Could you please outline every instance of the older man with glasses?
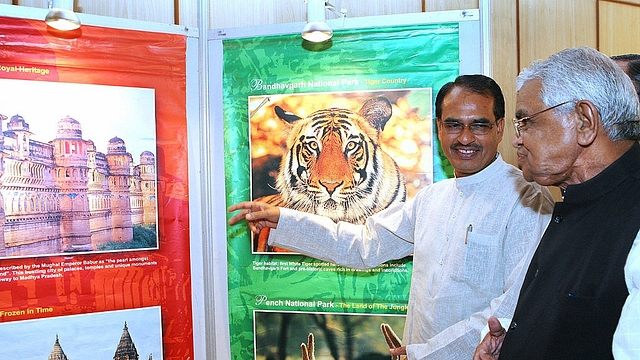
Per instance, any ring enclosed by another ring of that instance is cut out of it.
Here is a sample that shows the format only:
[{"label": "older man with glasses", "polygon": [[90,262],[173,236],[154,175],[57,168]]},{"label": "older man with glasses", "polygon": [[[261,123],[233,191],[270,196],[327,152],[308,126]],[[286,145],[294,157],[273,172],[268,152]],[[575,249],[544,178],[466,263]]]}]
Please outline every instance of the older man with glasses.
[{"label": "older man with glasses", "polygon": [[[612,340],[625,301],[629,293],[625,281],[624,267],[630,250],[640,244],[640,145],[636,142],[640,137],[640,105],[630,78],[610,59],[592,48],[582,47],[564,50],[541,62],[534,62],[517,77],[516,134],[512,144],[517,150],[519,164],[526,179],[543,185],[561,187],[564,202],[556,203],[551,221],[543,236],[528,268],[513,317],[506,331],[494,317],[489,320],[490,332],[478,347],[474,359],[613,359]],[[635,346],[640,343],[640,338],[635,337]]]},{"label": "older man with glasses", "polygon": [[423,189],[412,199],[384,210],[368,218],[365,225],[334,223],[327,218],[255,202],[246,202],[230,206],[229,211],[242,210],[230,219],[230,225],[246,218],[251,230],[259,233],[263,227],[270,227],[269,244],[353,268],[371,268],[387,261],[413,255],[412,281],[402,344],[390,340],[391,355],[407,355],[409,359],[470,359],[473,353],[482,328],[490,315],[511,316],[526,265],[548,221],[553,202],[551,195],[544,187],[525,181],[519,170],[503,161],[497,150],[503,135],[505,105],[501,89],[491,78],[481,75],[464,75],[440,88],[435,103],[438,133],[442,150],[454,169],[455,178],[437,182]]}]

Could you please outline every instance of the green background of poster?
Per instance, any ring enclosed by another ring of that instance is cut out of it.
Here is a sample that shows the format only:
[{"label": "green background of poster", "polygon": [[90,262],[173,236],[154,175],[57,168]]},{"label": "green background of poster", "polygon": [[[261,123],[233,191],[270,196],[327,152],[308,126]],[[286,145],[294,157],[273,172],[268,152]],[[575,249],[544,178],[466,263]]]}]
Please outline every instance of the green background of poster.
[{"label": "green background of poster", "polygon": [[[442,85],[455,79],[459,72],[459,36],[457,23],[423,25],[337,31],[329,44],[311,44],[303,41],[298,34],[228,40],[223,41],[223,84],[226,201],[229,205],[251,199],[248,96],[311,92],[357,91],[400,88],[433,88],[433,98]],[[254,329],[253,318],[254,310],[384,314],[405,314],[408,297],[412,264],[409,258],[388,263],[378,268],[366,271],[348,269],[300,255],[264,254],[251,254],[250,234],[246,224],[242,223],[228,228],[227,247],[231,354],[233,359],[254,359]],[[437,181],[451,176],[451,168],[441,154],[435,134],[433,134],[434,161],[433,180]],[[266,89],[257,84],[293,84],[311,82],[315,84],[312,88],[289,87]],[[406,84],[370,81],[362,81],[363,77],[375,80],[406,78]],[[344,86],[322,86],[336,81]],[[395,329],[400,335],[403,329]]]}]

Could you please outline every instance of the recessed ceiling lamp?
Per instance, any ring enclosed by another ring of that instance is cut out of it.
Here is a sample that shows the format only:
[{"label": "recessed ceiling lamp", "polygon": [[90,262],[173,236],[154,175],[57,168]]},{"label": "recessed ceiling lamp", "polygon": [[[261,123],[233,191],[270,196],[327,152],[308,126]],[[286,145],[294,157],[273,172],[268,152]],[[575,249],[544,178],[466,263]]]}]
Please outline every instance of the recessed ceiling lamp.
[{"label": "recessed ceiling lamp", "polygon": [[58,30],[68,31],[77,29],[82,25],[78,17],[73,10],[73,6],[74,0],[49,0],[48,5],[49,11],[45,18],[47,25]]},{"label": "recessed ceiling lamp", "polygon": [[311,42],[318,43],[331,39],[333,32],[326,22],[325,13],[325,9],[329,10],[335,14],[336,14],[344,19],[346,16],[346,9],[342,9],[339,13],[328,1],[322,0],[307,0],[307,22],[301,34],[304,39]]}]

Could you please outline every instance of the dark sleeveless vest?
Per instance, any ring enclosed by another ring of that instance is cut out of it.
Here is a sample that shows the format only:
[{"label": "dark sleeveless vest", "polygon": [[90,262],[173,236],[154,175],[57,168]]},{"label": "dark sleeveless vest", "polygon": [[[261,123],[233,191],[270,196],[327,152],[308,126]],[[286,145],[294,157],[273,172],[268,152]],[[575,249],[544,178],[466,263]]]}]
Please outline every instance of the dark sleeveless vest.
[{"label": "dark sleeveless vest", "polygon": [[628,253],[640,228],[640,146],[636,143],[628,152],[595,177],[581,184],[568,186],[564,194],[564,202],[556,203],[552,219],[541,240],[527,272],[512,322],[504,341],[500,354],[500,360],[519,359],[612,359],[612,339],[623,305],[628,293],[624,278],[624,267]]}]

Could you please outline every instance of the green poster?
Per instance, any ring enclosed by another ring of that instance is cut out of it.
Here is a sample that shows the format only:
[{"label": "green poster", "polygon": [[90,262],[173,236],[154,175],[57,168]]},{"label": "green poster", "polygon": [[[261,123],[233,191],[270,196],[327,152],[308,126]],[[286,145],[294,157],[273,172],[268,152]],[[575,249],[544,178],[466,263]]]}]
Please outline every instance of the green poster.
[{"label": "green poster", "polygon": [[[337,31],[330,42],[319,44],[304,43],[299,34],[223,40],[223,85],[226,200],[228,205],[243,201],[256,199],[357,223],[391,203],[410,198],[421,188],[451,175],[451,169],[439,152],[434,126],[433,105],[437,91],[444,83],[454,80],[459,72],[459,35],[457,23],[436,24]],[[390,262],[369,270],[355,270],[267,246],[265,234],[253,237],[245,223],[228,228],[229,315],[232,359],[301,359],[300,343],[306,343],[308,334],[313,333],[316,342],[315,355],[319,358],[373,358],[374,354],[389,355],[380,329],[380,323],[389,323],[398,334],[402,334],[412,270],[411,258]],[[342,116],[360,142],[336,145],[339,150],[322,155],[313,144],[302,144],[298,125],[316,120],[313,126],[320,127],[326,116]],[[341,195],[335,181],[323,182],[324,177],[339,178],[343,172],[350,173],[347,182],[361,184],[366,179],[376,178],[374,185],[386,190],[376,197],[364,195],[361,205],[342,208],[334,198]],[[315,193],[290,184],[296,178],[318,185]],[[385,166],[380,166],[363,150],[365,145],[383,155]],[[323,213],[312,205],[324,198],[336,208],[329,213]],[[295,156],[307,165],[287,166]]]}]

